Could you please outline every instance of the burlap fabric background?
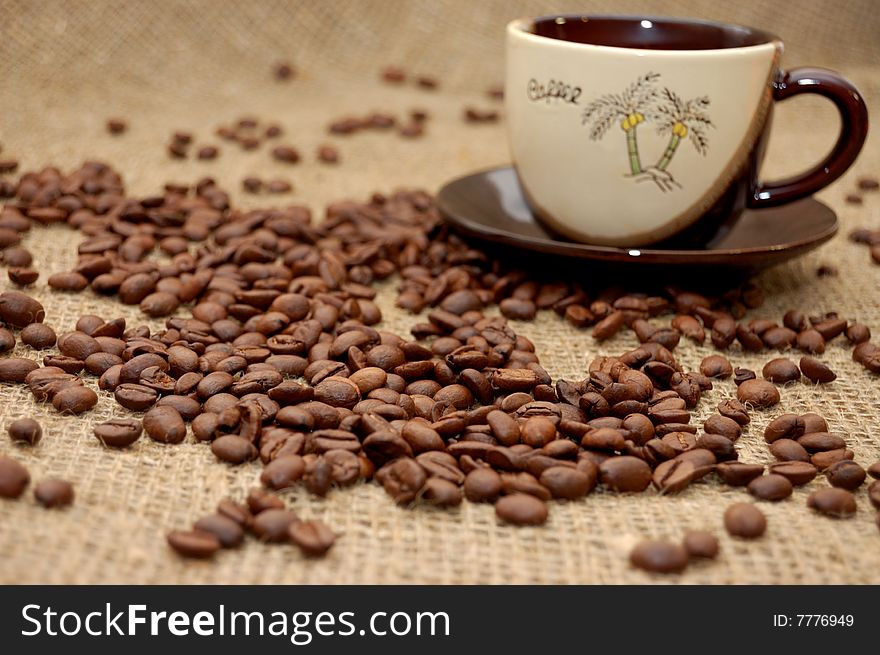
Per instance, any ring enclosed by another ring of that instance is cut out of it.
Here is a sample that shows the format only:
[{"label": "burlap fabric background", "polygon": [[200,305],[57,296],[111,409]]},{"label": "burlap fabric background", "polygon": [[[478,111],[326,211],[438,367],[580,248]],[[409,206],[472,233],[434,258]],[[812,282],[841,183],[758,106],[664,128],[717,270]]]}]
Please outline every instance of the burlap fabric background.
[{"label": "burlap fabric background", "polygon": [[[320,210],[325,202],[405,185],[436,190],[447,178],[508,161],[502,125],[467,125],[460,119],[463,105],[490,106],[484,89],[502,79],[503,25],[510,18],[562,10],[663,13],[707,17],[760,25],[781,34],[788,43],[785,65],[815,64],[836,67],[852,78],[875,107],[880,103],[880,21],[873,2],[719,3],[705,1],[595,2],[219,2],[0,2],[0,158],[18,157],[24,170],[53,163],[67,169],[87,158],[102,158],[120,169],[134,194],[154,193],[166,181],[190,182],[210,174],[231,190],[241,207],[296,201]],[[766,537],[751,544],[732,540],[722,531],[722,512],[730,502],[750,499],[745,492],[703,481],[674,498],[596,492],[580,502],[553,504],[547,527],[519,529],[497,525],[492,506],[466,504],[455,512],[397,508],[376,484],[334,491],[323,501],[298,491],[287,494],[290,504],[304,517],[320,517],[345,535],[325,560],[307,562],[294,547],[249,544],[207,563],[182,561],[164,545],[165,531],[185,527],[228,495],[240,497],[258,480],[259,464],[233,468],[218,462],[204,445],[163,446],[144,438],[126,452],[104,450],[90,432],[94,423],[126,412],[104,395],[96,410],[80,418],[60,418],[49,406],[34,404],[24,388],[0,387],[0,451],[26,463],[35,479],[57,475],[75,482],[77,503],[67,511],[43,511],[29,495],[16,502],[0,501],[0,583],[613,583],[657,580],[628,566],[627,555],[634,542],[647,537],[679,538],[686,528],[707,528],[721,537],[722,554],[717,562],[692,565],[685,574],[661,580],[695,583],[880,583],[880,537],[863,490],[856,518],[839,522],[811,515],[804,502],[812,484],[780,504],[761,503],[770,521]],[[779,318],[786,309],[835,310],[880,332],[879,267],[870,265],[867,250],[845,240],[853,225],[877,225],[880,195],[867,196],[863,208],[842,203],[858,174],[880,173],[880,144],[873,134],[853,172],[819,196],[838,210],[842,234],[816,253],[760,277],[769,301],[754,314]],[[785,410],[821,412],[866,465],[880,458],[880,380],[851,362],[848,350],[836,342],[823,357],[840,377],[820,390],[801,383],[785,387],[781,407],[757,413],[739,444],[742,461],[770,461],[761,433],[768,419]],[[198,142],[216,142],[212,129],[245,113],[280,122],[307,160],[291,168],[272,161],[265,148],[248,154],[227,145],[216,162],[168,161],[164,147],[173,129],[194,130]],[[47,290],[45,278],[72,265],[77,236],[61,227],[32,230],[25,242],[43,275],[34,292],[47,308],[47,321],[61,333],[87,312],[144,323],[137,310],[89,294],[70,296]],[[819,101],[797,99],[779,108],[767,172],[793,172],[818,158],[837,134],[834,110]],[[600,351],[587,332],[573,330],[552,313],[515,328],[535,341],[542,362],[554,376],[583,377],[588,361]],[[408,141],[387,133],[329,139],[323,128],[332,117],[375,110],[403,112],[419,106],[432,114],[425,139]],[[242,176],[288,176],[297,187],[291,199],[242,197],[238,192]],[[378,83],[378,70],[389,63],[438,77],[442,88],[433,92]],[[20,416],[35,416],[45,429],[37,448],[15,448],[4,435],[7,424]],[[416,319],[394,308],[392,284],[379,295],[387,327],[404,333]],[[344,161],[333,169],[313,163],[314,147],[325,140],[338,143]],[[278,59],[290,59],[301,71],[290,84],[273,83],[269,66]],[[720,400],[734,395],[734,384],[727,381],[703,398],[700,417],[708,416]],[[102,129],[105,118],[124,116],[132,126],[125,136],[113,139]],[[683,344],[677,355],[693,368],[710,350]],[[617,354],[636,343],[629,333],[601,346],[601,353]],[[734,363],[759,369],[771,355],[747,356],[733,350]],[[838,267],[840,276],[818,279],[814,269],[823,262]],[[42,356],[18,345],[16,355]]]}]

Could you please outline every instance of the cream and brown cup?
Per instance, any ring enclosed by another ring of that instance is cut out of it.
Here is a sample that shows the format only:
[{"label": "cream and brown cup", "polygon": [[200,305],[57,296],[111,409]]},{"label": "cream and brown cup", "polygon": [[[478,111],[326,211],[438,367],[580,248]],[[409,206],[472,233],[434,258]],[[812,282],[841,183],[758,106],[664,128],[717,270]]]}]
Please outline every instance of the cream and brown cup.
[{"label": "cream and brown cup", "polygon": [[[783,72],[778,66],[783,47],[781,39],[762,30],[705,21],[663,18],[568,15],[516,20],[508,24],[505,95],[509,141],[516,169],[525,195],[538,217],[558,233],[574,240],[603,245],[636,246],[662,241],[677,234],[735,219],[745,209],[775,206],[809,196],[839,177],[855,160],[867,135],[868,112],[856,87],[838,75],[825,69],[803,68]],[[841,130],[836,145],[826,159],[804,174],[781,182],[761,183],[759,174],[771,123],[773,103],[801,93],[819,93],[834,102],[841,114]]]}]

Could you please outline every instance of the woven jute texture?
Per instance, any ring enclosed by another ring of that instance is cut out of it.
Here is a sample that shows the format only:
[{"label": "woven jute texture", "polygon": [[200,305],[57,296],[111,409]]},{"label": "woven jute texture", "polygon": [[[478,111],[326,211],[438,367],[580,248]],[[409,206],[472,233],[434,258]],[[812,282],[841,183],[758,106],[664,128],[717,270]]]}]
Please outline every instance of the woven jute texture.
[{"label": "woven jute texture", "polygon": [[[326,202],[404,187],[438,188],[451,177],[509,161],[502,125],[468,125],[460,119],[464,105],[493,106],[484,90],[502,78],[504,22],[513,17],[584,8],[577,3],[503,1],[359,2],[0,2],[0,158],[17,157],[24,171],[51,164],[66,170],[89,158],[105,160],[121,171],[132,194],[153,194],[167,181],[190,182],[213,175],[243,208],[293,202],[310,205],[319,216]],[[284,496],[302,517],[320,517],[344,535],[324,560],[308,561],[292,546],[266,546],[251,542],[210,562],[182,561],[164,543],[166,531],[186,528],[226,496],[241,498],[259,479],[258,463],[234,468],[218,462],[204,444],[161,445],[144,438],[128,451],[108,451],[91,435],[94,423],[128,413],[103,393],[97,409],[78,418],[59,416],[19,386],[0,387],[0,452],[24,462],[35,480],[54,475],[74,482],[77,502],[66,511],[45,511],[29,496],[0,503],[0,582],[7,583],[715,583],[880,583],[880,535],[864,490],[859,491],[857,517],[842,522],[812,515],[805,496],[827,482],[818,479],[781,503],[760,503],[770,522],[766,537],[748,544],[726,536],[721,515],[730,502],[751,500],[746,493],[706,479],[677,496],[624,495],[598,490],[579,502],[552,503],[550,521],[542,528],[511,528],[497,523],[492,506],[467,504],[454,511],[398,508],[374,483],[335,491],[320,501],[297,489]],[[787,39],[786,65],[825,65],[840,69],[858,84],[870,104],[880,104],[880,20],[871,0],[786,2],[592,1],[589,11],[667,13],[759,24]],[[841,216],[841,234],[817,252],[759,277],[768,301],[754,315],[776,318],[793,306],[816,312],[833,310],[880,331],[880,267],[871,265],[866,249],[846,241],[845,232],[857,225],[877,226],[880,194],[867,194],[861,208],[842,202],[859,175],[880,172],[880,142],[873,134],[853,171],[819,196]],[[738,446],[742,461],[769,462],[761,432],[769,419],[784,411],[819,411],[865,466],[880,459],[880,380],[850,360],[849,350],[835,341],[822,357],[838,374],[837,381],[820,389],[801,382],[784,387],[780,406],[754,415]],[[67,295],[47,289],[46,278],[73,265],[78,235],[64,227],[31,230],[25,240],[42,275],[33,292],[47,308],[47,322],[62,333],[84,312],[160,328],[133,308],[90,294]],[[279,122],[306,160],[292,167],[273,162],[265,148],[248,153],[224,144],[215,162],[169,161],[164,149],[173,130],[193,130],[197,143],[216,143],[212,128],[246,114]],[[837,132],[836,112],[820,100],[798,99],[779,107],[766,170],[769,177],[802,169],[828,149]],[[535,341],[541,361],[554,377],[581,379],[595,354],[618,354],[636,344],[630,333],[602,345],[548,312],[514,329]],[[723,549],[718,561],[694,564],[681,576],[658,579],[628,566],[628,549],[645,537],[676,539],[693,527],[718,534]],[[331,118],[383,109],[400,114],[421,107],[431,113],[426,137],[409,141],[385,132],[330,138],[324,128]],[[289,198],[243,196],[238,191],[245,175],[291,178],[296,190]],[[388,63],[440,79],[436,91],[382,85],[377,72]],[[9,422],[32,415],[44,426],[44,440],[35,448],[14,447],[4,434]],[[379,295],[386,328],[405,334],[417,319],[394,308],[393,281]],[[704,396],[696,422],[736,391],[729,380]],[[335,168],[315,164],[314,149],[323,141],[338,144],[343,162]],[[271,80],[271,64],[284,58],[298,66],[298,77],[284,85]],[[683,343],[676,353],[688,369],[714,350]],[[735,345],[730,354],[735,364],[759,370],[772,355],[743,355]],[[110,115],[128,119],[130,132],[111,138],[102,127]],[[838,267],[837,277],[816,277],[820,263]],[[43,357],[18,344],[15,355]]]}]

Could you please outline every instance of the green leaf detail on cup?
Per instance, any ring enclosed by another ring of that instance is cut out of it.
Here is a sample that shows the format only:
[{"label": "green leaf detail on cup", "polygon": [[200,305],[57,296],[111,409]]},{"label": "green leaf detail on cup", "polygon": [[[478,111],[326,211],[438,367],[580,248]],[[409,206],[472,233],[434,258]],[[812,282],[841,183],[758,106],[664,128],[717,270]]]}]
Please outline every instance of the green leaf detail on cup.
[{"label": "green leaf detail on cup", "polygon": [[[591,124],[590,139],[597,140],[603,138],[615,122],[620,118],[620,126],[626,135],[627,151],[630,168],[629,177],[633,177],[637,182],[648,181],[654,182],[662,192],[667,192],[681,186],[667,169],[675,155],[681,141],[688,137],[699,154],[705,156],[708,150],[707,128],[714,126],[705,110],[711,102],[707,96],[698,97],[686,101],[666,86],[659,93],[655,86],[661,74],[649,72],[630,84],[621,94],[606,94],[588,104],[583,113],[583,124]],[[637,138],[637,127],[644,122],[655,122],[658,134],[669,135],[669,142],[655,165],[646,167],[642,165]]]}]

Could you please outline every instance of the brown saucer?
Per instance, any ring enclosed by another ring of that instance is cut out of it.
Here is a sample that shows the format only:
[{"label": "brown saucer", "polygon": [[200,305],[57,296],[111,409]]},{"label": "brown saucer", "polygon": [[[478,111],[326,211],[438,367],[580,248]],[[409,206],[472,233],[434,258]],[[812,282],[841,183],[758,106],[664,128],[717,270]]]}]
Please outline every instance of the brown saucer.
[{"label": "brown saucer", "polygon": [[838,228],[837,216],[831,208],[812,197],[775,208],[745,211],[733,225],[722,226],[714,236],[691,249],[656,245],[651,248],[618,248],[570,242],[552,233],[536,219],[523,197],[516,174],[511,167],[501,167],[467,175],[447,183],[438,194],[438,207],[444,218],[462,234],[482,240],[546,254],[601,263],[673,267],[680,270],[711,269],[721,272],[752,272],[782,263],[811,251],[834,236]]}]

